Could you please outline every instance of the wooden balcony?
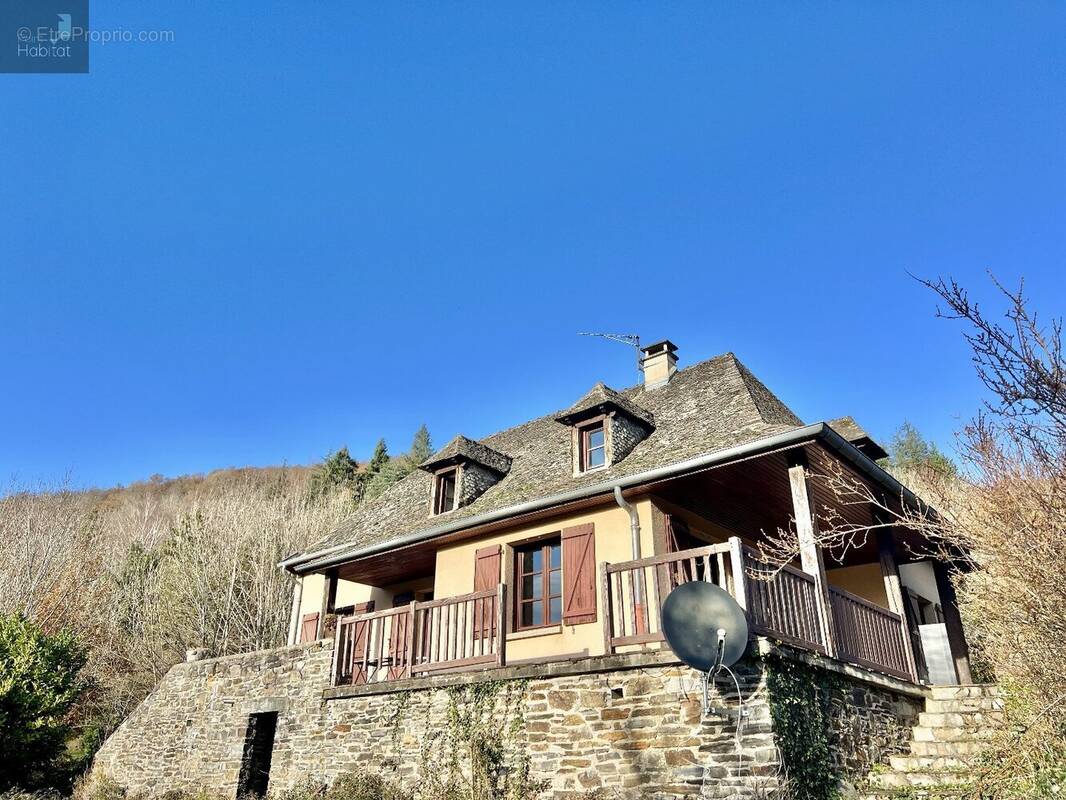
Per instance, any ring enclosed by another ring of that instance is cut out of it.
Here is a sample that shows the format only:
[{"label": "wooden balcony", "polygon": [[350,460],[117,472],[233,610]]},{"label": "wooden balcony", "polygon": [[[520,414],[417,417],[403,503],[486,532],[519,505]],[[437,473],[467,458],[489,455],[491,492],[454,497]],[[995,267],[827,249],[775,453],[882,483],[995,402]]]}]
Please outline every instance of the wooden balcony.
[{"label": "wooden balcony", "polygon": [[496,589],[425,602],[415,602],[393,609],[343,617],[338,622],[334,651],[333,683],[357,685],[395,680],[446,671],[504,665],[506,627],[504,617],[506,589],[501,583]]},{"label": "wooden balcony", "polygon": [[837,587],[827,586],[828,602],[821,596],[818,577],[790,565],[776,567],[764,563],[735,536],[729,542],[632,561],[601,565],[601,579],[605,653],[624,652],[635,647],[666,646],[661,627],[660,608],[671,588],[692,580],[709,581],[727,590],[747,613],[751,633],[777,639],[794,646],[826,655],[907,680],[917,680],[905,643],[906,630],[901,616]]},{"label": "wooden balcony", "polygon": [[[771,637],[796,647],[837,658],[902,679],[916,681],[916,670],[904,641],[908,634],[901,616],[839,588],[825,585],[824,575],[813,575],[790,565],[776,568],[761,562],[736,536],[728,542],[625,562],[600,564],[600,619],[602,623],[604,653],[610,654],[667,647],[662,631],[660,609],[671,589],[690,581],[709,581],[727,590],[747,612],[751,634]],[[445,672],[496,667],[506,664],[507,590],[502,583],[494,589],[428,602],[416,602],[384,611],[343,617],[338,621],[333,670],[334,685],[362,685]]]}]

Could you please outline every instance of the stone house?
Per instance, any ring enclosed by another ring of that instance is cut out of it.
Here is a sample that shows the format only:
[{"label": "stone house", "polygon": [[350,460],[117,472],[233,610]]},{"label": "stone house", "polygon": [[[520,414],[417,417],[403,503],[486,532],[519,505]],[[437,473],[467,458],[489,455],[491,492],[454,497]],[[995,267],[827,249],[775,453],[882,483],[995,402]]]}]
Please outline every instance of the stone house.
[{"label": "stone house", "polygon": [[[289,646],[276,651],[179,665],[102,749],[95,769],[127,785],[150,789],[198,785],[257,793],[309,777],[329,779],[358,764],[372,764],[411,784],[426,779],[419,740],[447,719],[445,689],[487,681],[520,683],[518,734],[532,770],[555,794],[590,790],[649,791],[660,796],[755,797],[778,785],[789,758],[774,735],[771,663],[786,661],[832,676],[843,695],[825,705],[835,775],[847,781],[902,745],[930,685],[971,682],[965,638],[946,565],[928,559],[916,533],[893,526],[878,507],[898,508],[920,502],[876,463],[885,453],[851,417],[806,425],[731,353],[678,370],[676,345],[664,340],[642,349],[643,384],[619,392],[599,382],[569,407],[477,441],[458,435],[408,476],[359,508],[331,536],[280,564],[295,578]],[[751,707],[704,720],[693,705],[694,672],[679,666],[663,639],[659,610],[672,588],[692,580],[710,581],[729,591],[747,614],[754,640],[739,673]],[[792,525],[800,545],[796,562],[774,571],[757,558],[761,538]],[[822,552],[815,536],[828,519],[870,532],[849,548]],[[859,487],[880,502],[859,502],[831,490],[834,480]],[[408,704],[398,724],[389,710],[398,695]],[[648,724],[670,733],[649,739]]]}]

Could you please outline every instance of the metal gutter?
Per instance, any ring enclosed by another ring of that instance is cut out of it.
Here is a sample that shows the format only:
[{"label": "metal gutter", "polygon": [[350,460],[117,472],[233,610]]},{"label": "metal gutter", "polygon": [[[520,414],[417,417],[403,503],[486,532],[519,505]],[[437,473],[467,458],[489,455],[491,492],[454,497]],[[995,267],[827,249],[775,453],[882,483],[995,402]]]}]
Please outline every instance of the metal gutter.
[{"label": "metal gutter", "polygon": [[914,494],[824,422],[819,422],[670,465],[532,500],[426,528],[390,539],[361,546],[337,545],[312,553],[294,555],[280,562],[279,566],[293,573],[306,573],[425,541],[442,535],[602,494],[611,495],[616,487],[623,489],[652,483],[757,454],[818,439],[859,471],[897,496],[902,496],[908,503],[929,509]]},{"label": "metal gutter", "polygon": [[747,455],[816,437],[824,427],[824,423],[818,423],[670,465],[532,500],[442,524],[362,547],[338,545],[314,553],[293,556],[282,561],[279,565],[291,571],[304,572],[416,543],[467,528],[543,509],[600,494],[611,494],[616,485],[623,489],[673,476]]}]

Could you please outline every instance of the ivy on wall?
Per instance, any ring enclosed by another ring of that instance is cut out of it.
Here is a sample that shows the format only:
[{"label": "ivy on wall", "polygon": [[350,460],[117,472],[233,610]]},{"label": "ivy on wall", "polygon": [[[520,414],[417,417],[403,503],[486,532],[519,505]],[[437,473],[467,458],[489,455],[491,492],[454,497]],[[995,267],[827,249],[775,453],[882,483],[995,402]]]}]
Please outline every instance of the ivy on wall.
[{"label": "ivy on wall", "polygon": [[843,681],[838,675],[791,660],[770,656],[766,660],[768,698],[775,735],[787,775],[788,795],[792,800],[833,800],[838,797],[842,775],[834,763],[830,741],[831,724],[830,707],[834,695],[843,691]]},{"label": "ivy on wall", "polygon": [[529,681],[512,680],[483,682],[447,687],[447,721],[444,727],[431,732],[423,743],[421,771],[422,794],[446,800],[487,800],[499,798],[510,800],[530,800],[546,789],[546,782],[532,781],[529,759],[521,742],[523,697]]}]

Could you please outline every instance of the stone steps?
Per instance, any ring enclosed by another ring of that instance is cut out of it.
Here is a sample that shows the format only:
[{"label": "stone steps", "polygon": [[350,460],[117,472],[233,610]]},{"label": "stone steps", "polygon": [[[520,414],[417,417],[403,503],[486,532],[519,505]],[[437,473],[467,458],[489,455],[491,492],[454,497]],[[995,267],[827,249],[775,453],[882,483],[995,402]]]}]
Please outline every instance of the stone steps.
[{"label": "stone steps", "polygon": [[919,726],[932,728],[947,727],[962,727],[966,726],[975,727],[990,726],[1003,719],[1003,712],[999,711],[936,712],[924,711],[919,716]]},{"label": "stone steps", "polygon": [[871,777],[871,789],[918,787],[922,788],[941,787],[954,783],[959,784],[964,783],[965,773],[960,770],[935,770],[931,771],[893,772],[878,773]]},{"label": "stone steps", "polygon": [[940,742],[911,741],[910,751],[912,755],[920,757],[955,756],[975,756],[981,750],[981,743],[976,740],[962,740],[964,741]]},{"label": "stone steps", "polygon": [[965,769],[972,759],[957,755],[892,755],[889,760],[891,768],[897,772],[914,772],[952,770]]},{"label": "stone steps", "polygon": [[930,713],[943,713],[1002,712],[1004,705],[1003,699],[998,697],[974,697],[972,698],[936,699],[931,698],[926,701],[926,711]]},{"label": "stone steps", "polygon": [[918,724],[913,728],[909,753],[890,756],[887,770],[875,772],[868,777],[865,800],[884,800],[895,797],[905,797],[909,800],[947,800],[962,796],[968,775],[967,769],[1004,716],[1002,694],[997,686],[949,686],[932,688],[925,710],[919,714]]},{"label": "stone steps", "polygon": [[976,685],[952,686],[937,686],[931,687],[931,697],[935,700],[945,700],[965,698],[979,698],[1002,697],[1002,691],[999,686],[974,684]]}]

